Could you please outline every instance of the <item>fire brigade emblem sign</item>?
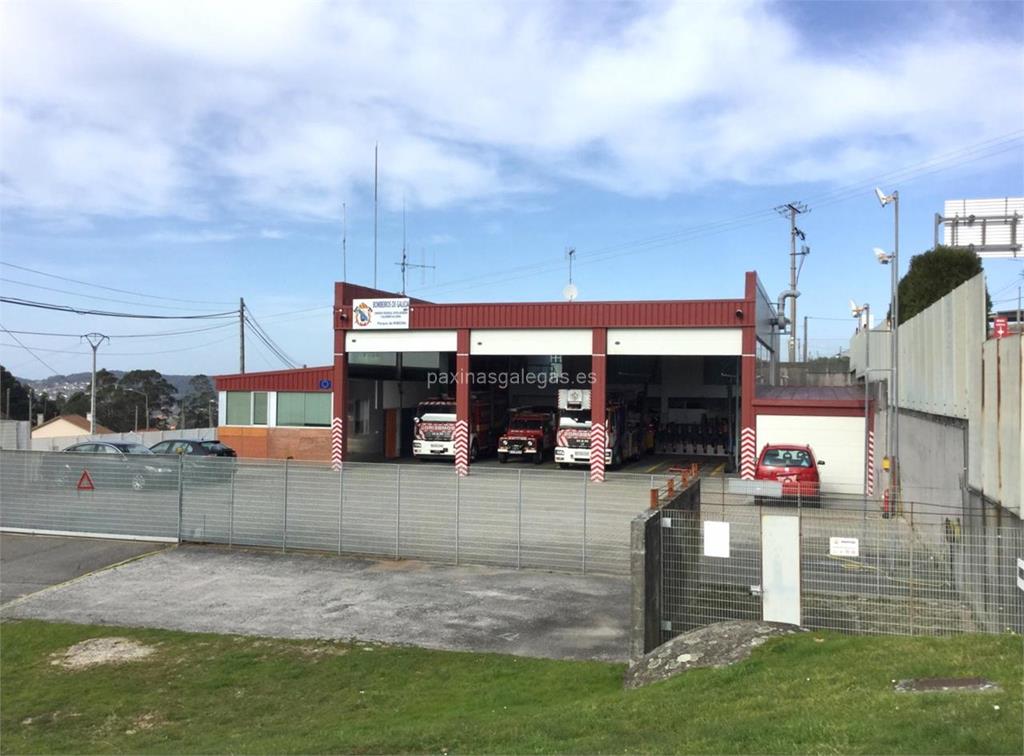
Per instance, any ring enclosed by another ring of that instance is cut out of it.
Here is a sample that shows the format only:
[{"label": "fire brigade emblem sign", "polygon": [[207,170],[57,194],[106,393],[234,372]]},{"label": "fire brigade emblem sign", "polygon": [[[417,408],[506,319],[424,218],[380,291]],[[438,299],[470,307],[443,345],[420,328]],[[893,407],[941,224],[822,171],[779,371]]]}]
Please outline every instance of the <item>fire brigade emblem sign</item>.
[{"label": "fire brigade emblem sign", "polygon": [[375,298],[373,299],[354,299],[352,304],[353,310],[353,323],[356,329],[409,329],[410,302],[409,298]]},{"label": "fire brigade emblem sign", "polygon": [[372,322],[372,317],[373,309],[365,300],[353,308],[354,322],[359,327],[370,327]]}]

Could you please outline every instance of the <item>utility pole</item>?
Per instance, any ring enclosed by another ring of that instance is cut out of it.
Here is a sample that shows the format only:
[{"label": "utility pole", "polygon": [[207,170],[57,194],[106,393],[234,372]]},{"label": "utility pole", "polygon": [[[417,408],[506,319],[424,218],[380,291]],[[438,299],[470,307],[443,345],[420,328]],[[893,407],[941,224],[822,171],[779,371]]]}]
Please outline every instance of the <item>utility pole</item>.
[{"label": "utility pole", "polygon": [[373,286],[376,290],[378,283],[378,152],[379,144],[375,142],[374,171],[374,269]]},{"label": "utility pole", "polygon": [[804,316],[803,321],[803,334],[802,357],[802,362],[806,365],[808,358],[808,316]]},{"label": "utility pole", "polygon": [[[796,216],[808,212],[807,206],[801,202],[793,202],[774,208],[784,217],[789,216],[791,229],[790,234],[791,241],[790,290],[796,292],[798,280],[797,258],[798,254],[796,243],[798,236],[802,241],[806,238],[804,233],[796,226]],[[790,297],[790,329],[788,354],[790,363],[796,362],[796,350],[795,327],[797,322],[797,295]],[[803,247],[800,252],[801,256],[809,254],[809,248]]]},{"label": "utility pole", "polygon": [[32,424],[32,412],[33,396],[34,390],[31,388],[29,388],[28,395],[28,419],[31,430]]},{"label": "utility pole", "polygon": [[244,315],[245,311],[244,298],[240,298],[239,319],[239,335],[240,339],[239,346],[240,351],[239,356],[240,361],[239,366],[239,372],[245,374],[245,340],[244,335],[245,331],[244,324],[245,319]]},{"label": "utility pole", "polygon": [[81,337],[89,343],[92,349],[91,395],[90,402],[90,434],[95,435],[96,417],[96,361],[97,351],[100,345],[105,341],[109,341],[109,337],[105,335],[97,333],[89,333]]},{"label": "utility pole", "polygon": [[346,204],[343,202],[343,226],[342,249],[342,263],[343,271],[342,280],[347,282],[347,211]]}]

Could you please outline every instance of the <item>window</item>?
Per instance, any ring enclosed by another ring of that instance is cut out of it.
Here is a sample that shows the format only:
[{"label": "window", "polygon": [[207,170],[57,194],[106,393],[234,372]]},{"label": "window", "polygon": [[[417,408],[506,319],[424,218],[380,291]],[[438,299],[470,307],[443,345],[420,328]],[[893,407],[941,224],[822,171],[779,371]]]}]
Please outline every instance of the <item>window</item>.
[{"label": "window", "polygon": [[331,422],[331,393],[295,392],[279,392],[277,396],[277,426],[302,426],[329,427]]},{"label": "window", "polygon": [[353,402],[353,407],[352,411],[353,419],[353,434],[358,435],[365,434],[369,432],[370,403],[368,399],[358,399]]},{"label": "window", "polygon": [[761,465],[768,467],[800,467],[807,468],[812,466],[810,456],[806,451],[797,449],[770,449],[765,452]]},{"label": "window", "polygon": [[251,396],[251,392],[239,392],[229,391],[227,394],[227,425],[252,425],[251,407],[252,401]]},{"label": "window", "polygon": [[267,392],[254,392],[253,397],[253,425],[267,425],[267,417],[268,397]]}]

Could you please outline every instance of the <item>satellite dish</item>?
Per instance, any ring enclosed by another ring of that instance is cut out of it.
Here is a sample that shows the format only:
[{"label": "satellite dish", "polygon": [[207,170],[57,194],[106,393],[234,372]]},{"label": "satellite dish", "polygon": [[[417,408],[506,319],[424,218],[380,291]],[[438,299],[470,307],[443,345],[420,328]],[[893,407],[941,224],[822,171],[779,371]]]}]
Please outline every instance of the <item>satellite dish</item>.
[{"label": "satellite dish", "polygon": [[578,294],[578,289],[574,284],[570,283],[563,288],[563,295],[567,301],[573,301],[577,298]]}]

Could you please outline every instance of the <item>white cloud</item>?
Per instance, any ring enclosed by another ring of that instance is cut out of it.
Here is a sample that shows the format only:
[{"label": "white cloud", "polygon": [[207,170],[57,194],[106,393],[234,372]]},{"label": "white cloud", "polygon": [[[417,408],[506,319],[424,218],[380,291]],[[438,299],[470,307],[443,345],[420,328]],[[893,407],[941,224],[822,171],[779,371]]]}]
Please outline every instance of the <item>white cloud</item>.
[{"label": "white cloud", "polygon": [[[70,2],[39,0],[2,4],[2,201],[5,208],[39,216],[209,218],[227,212],[278,220],[339,217],[341,202],[366,196],[373,174],[373,143],[380,141],[383,202],[428,207],[497,201],[509,195],[536,192],[567,178],[636,196],[690,191],[713,182],[775,183],[845,179],[851,174],[899,165],[1017,128],[1024,122],[1024,102],[1010,93],[1024,89],[1024,67],[1017,42],[977,36],[933,12],[883,38],[885,49],[858,49],[847,57],[828,56],[770,5],[727,3],[613,5],[561,6],[551,4],[433,3]],[[985,82],[1000,82],[997,94]]]}]

